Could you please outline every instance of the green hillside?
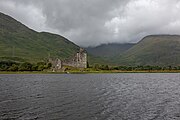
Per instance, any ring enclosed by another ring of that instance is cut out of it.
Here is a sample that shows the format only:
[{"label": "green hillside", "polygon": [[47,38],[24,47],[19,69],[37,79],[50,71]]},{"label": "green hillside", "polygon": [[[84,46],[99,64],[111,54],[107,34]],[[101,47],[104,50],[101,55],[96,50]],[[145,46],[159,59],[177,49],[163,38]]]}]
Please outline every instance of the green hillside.
[{"label": "green hillside", "polygon": [[113,66],[114,65],[119,65],[116,63],[118,63],[117,61],[113,61],[114,58],[115,60],[115,58],[123,53],[135,45],[135,44],[130,43],[120,44],[113,43],[111,44],[103,44],[99,46],[93,47],[91,47],[85,48],[88,53],[89,58],[88,60],[91,65],[98,63],[97,64],[109,65]]},{"label": "green hillside", "polygon": [[6,15],[2,13],[0,13],[0,59],[9,59],[31,61],[36,61],[44,59],[50,57],[48,56],[54,57],[58,57],[62,59],[63,59],[67,58],[71,56],[79,50],[79,47],[62,36],[44,32],[39,33],[30,29],[21,23],[17,21],[11,17]]},{"label": "green hillside", "polygon": [[117,65],[125,65],[136,66],[140,65],[161,66],[176,66],[180,65],[180,36],[178,35],[151,35],[144,38],[139,42],[136,44],[116,44],[102,45],[97,47],[91,48],[86,48],[86,49],[90,55],[91,53],[93,56],[90,60],[97,58],[96,61],[101,64],[101,61],[103,61],[102,64]]},{"label": "green hillside", "polygon": [[85,48],[89,54],[92,54],[93,56],[100,57],[106,57],[104,58],[114,57],[119,55],[129,49],[135,45],[135,44],[130,43],[122,44],[118,44],[114,43],[112,44],[105,44],[95,47],[91,47]]},{"label": "green hillside", "polygon": [[152,35],[144,38],[136,45],[131,48],[125,52],[119,57],[115,58],[113,62],[115,62],[119,64],[120,65],[159,65],[163,66],[174,65],[180,65],[180,36],[176,35]]}]

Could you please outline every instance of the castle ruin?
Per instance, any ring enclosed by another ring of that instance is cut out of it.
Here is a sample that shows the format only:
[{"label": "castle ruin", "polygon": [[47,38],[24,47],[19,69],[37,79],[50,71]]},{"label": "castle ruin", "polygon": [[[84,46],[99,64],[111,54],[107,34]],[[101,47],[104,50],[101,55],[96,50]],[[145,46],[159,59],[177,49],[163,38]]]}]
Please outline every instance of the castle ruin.
[{"label": "castle ruin", "polygon": [[87,53],[84,49],[80,48],[79,52],[77,52],[74,56],[69,59],[63,60],[61,60],[57,58],[53,60],[51,59],[49,60],[52,65],[52,67],[53,71],[57,71],[62,69],[64,66],[68,66],[76,68],[87,68]]}]

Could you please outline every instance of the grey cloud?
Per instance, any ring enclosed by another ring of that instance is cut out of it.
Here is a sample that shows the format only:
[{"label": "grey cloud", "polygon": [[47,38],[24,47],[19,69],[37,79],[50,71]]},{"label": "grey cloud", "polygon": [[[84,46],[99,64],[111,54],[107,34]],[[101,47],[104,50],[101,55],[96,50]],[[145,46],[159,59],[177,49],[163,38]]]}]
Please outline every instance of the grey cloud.
[{"label": "grey cloud", "polygon": [[41,31],[47,31],[55,33],[62,35],[66,37],[77,44],[83,46],[91,46],[98,45],[104,43],[114,43],[135,42],[139,40],[143,37],[150,34],[180,34],[180,16],[178,12],[180,9],[180,0],[141,0],[76,0],[14,0],[0,0],[0,11],[8,14],[14,17],[30,27],[36,30]]}]

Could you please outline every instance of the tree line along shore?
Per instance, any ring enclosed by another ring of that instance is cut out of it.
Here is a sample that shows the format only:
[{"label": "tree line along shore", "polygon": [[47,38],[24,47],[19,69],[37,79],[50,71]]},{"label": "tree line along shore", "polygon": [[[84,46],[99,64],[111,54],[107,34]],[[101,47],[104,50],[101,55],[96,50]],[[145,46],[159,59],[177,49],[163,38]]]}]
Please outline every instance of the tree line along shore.
[{"label": "tree line along shore", "polygon": [[150,65],[142,66],[113,66],[96,64],[92,65],[88,65],[87,68],[75,68],[67,66],[63,66],[65,67],[61,70],[57,71],[52,71],[51,66],[52,68],[52,64],[47,62],[42,62],[32,63],[26,62],[20,63],[9,61],[0,61],[0,72],[3,73],[15,73],[20,72],[20,73],[24,72],[26,73],[30,72],[37,73],[123,73],[143,72],[180,72],[180,66],[148,66]]}]

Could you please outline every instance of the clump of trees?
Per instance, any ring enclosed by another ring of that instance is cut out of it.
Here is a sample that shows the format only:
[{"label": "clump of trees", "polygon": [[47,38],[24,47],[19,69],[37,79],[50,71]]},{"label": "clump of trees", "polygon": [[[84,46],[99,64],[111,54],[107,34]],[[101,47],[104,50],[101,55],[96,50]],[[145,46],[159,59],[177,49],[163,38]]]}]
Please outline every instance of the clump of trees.
[{"label": "clump of trees", "polygon": [[110,70],[109,66],[108,65],[104,65],[94,64],[92,68],[97,71],[100,70]]},{"label": "clump of trees", "polygon": [[180,70],[180,66],[152,66],[146,65],[148,66],[123,66],[113,67],[110,69],[115,70],[130,71],[145,71],[160,70]]},{"label": "clump of trees", "polygon": [[95,65],[91,66],[92,69],[97,71],[100,70],[114,70],[129,71],[145,71],[160,70],[180,70],[180,66],[148,66],[150,65],[144,66],[113,66],[111,67],[107,65],[93,64]]},{"label": "clump of trees", "polygon": [[51,63],[42,62],[34,63],[33,64],[28,62],[19,63],[11,61],[0,61],[0,71],[42,71],[46,69],[50,69],[52,65]]}]

